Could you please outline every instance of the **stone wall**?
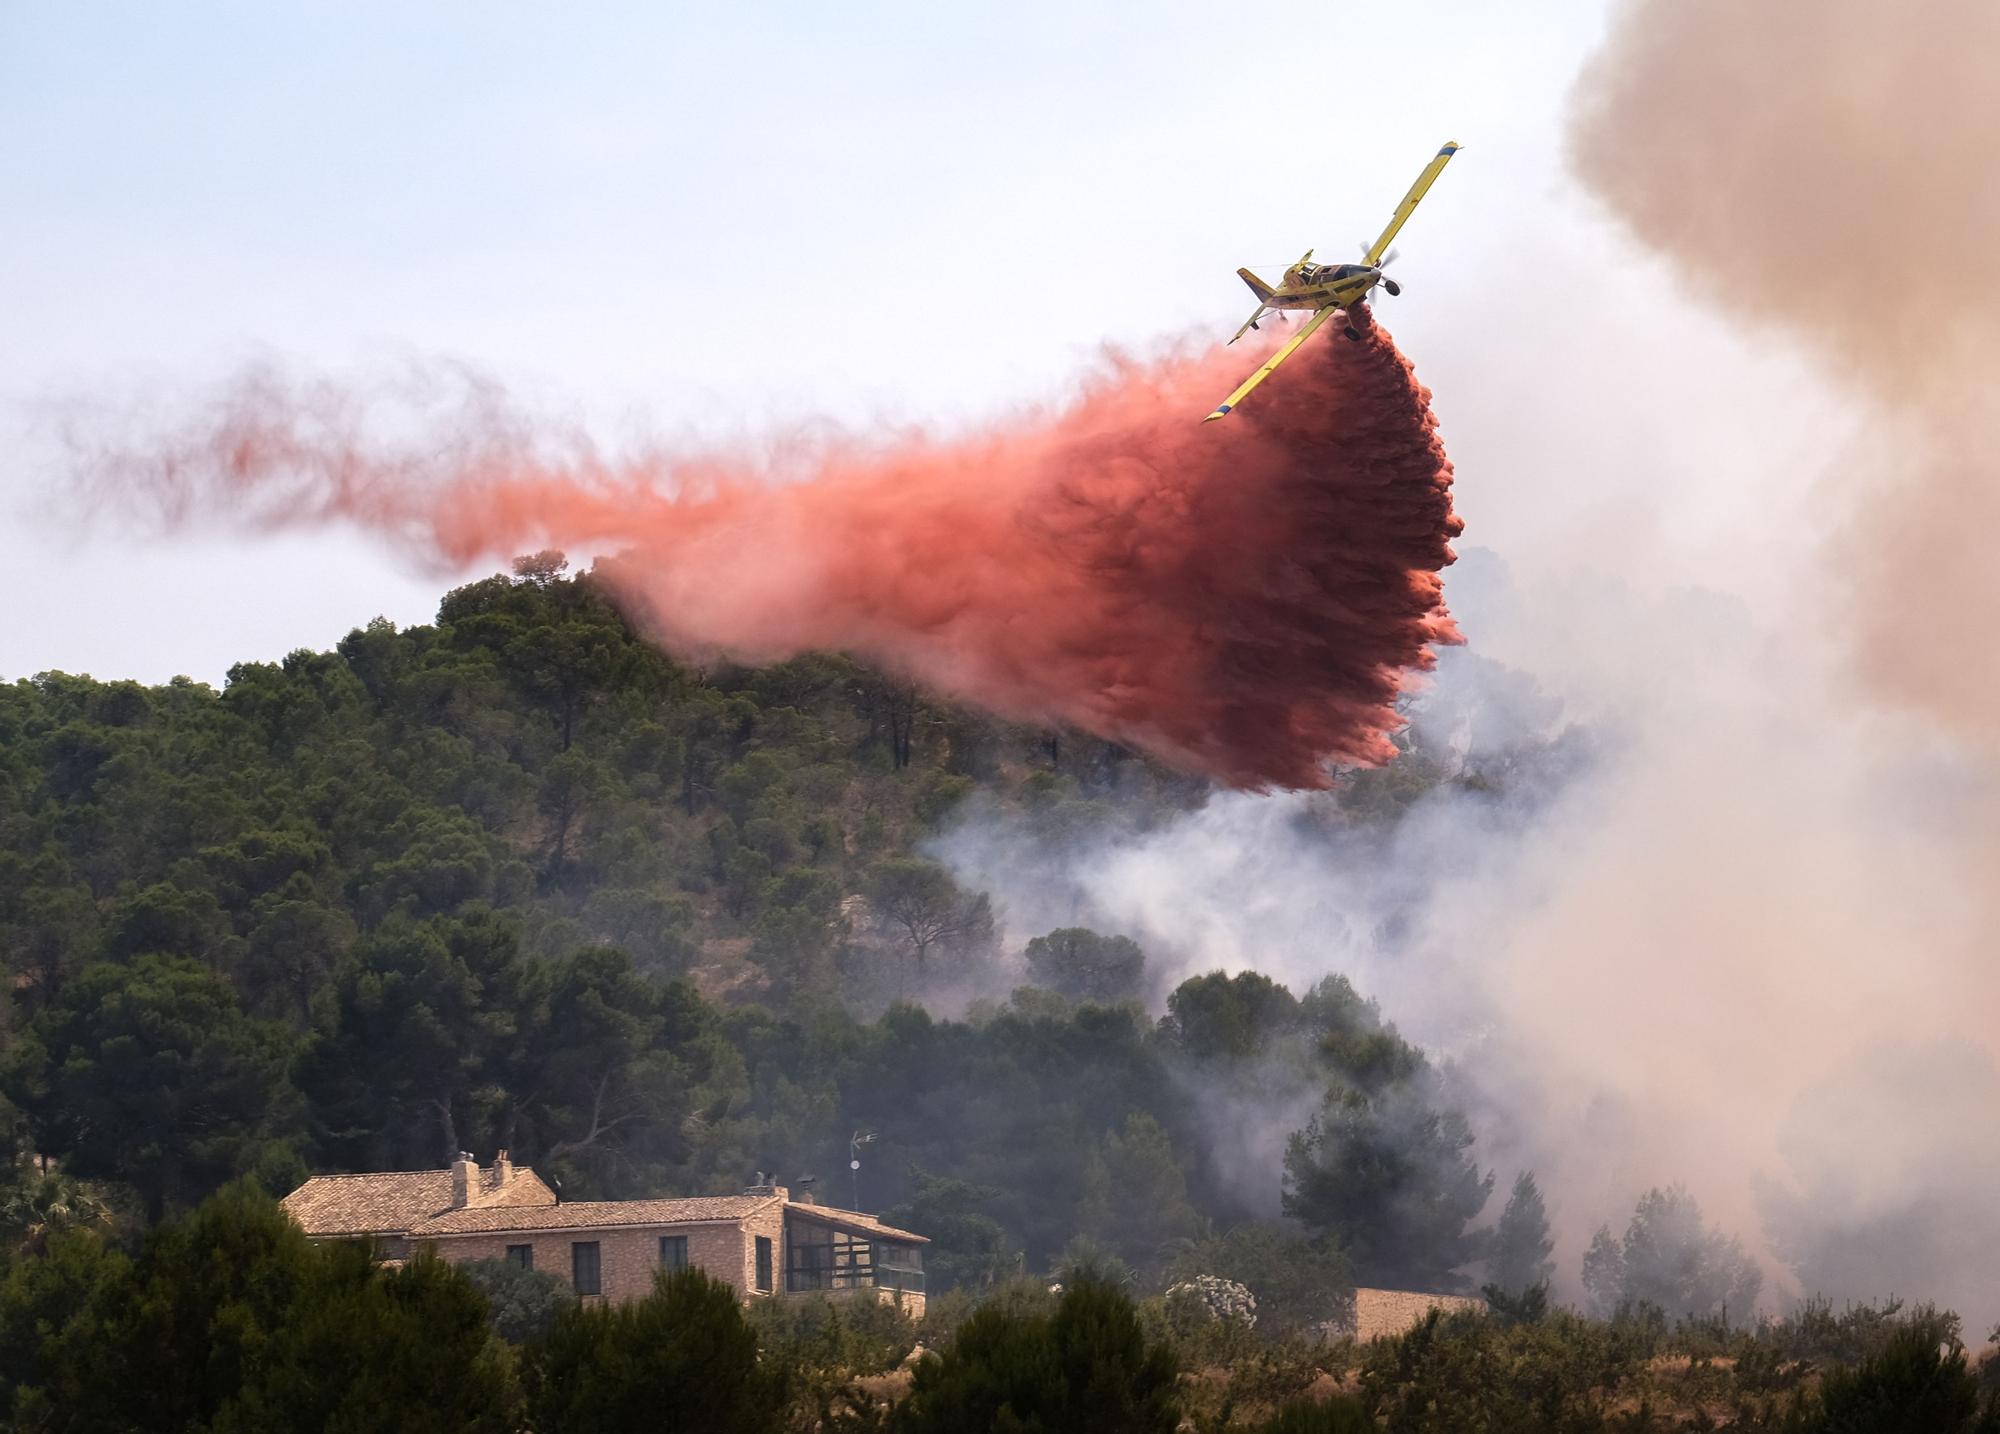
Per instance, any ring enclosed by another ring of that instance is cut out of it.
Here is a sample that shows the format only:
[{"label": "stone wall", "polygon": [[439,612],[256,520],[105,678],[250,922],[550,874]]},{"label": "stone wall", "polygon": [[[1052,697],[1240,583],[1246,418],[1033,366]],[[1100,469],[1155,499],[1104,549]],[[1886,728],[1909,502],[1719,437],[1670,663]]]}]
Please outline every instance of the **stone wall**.
[{"label": "stone wall", "polygon": [[662,1235],[679,1235],[687,1238],[689,1263],[732,1285],[746,1299],[754,1286],[754,1234],[770,1234],[774,1241],[774,1282],[782,1281],[782,1207],[774,1207],[769,1220],[758,1216],[742,1222],[503,1231],[433,1237],[416,1243],[430,1244],[444,1258],[453,1262],[505,1258],[507,1246],[526,1244],[533,1249],[533,1267],[567,1282],[573,1277],[572,1244],[594,1240],[599,1244],[602,1299],[623,1302],[649,1294],[659,1263],[659,1240]]},{"label": "stone wall", "polygon": [[1366,1288],[1357,1288],[1354,1292],[1353,1335],[1360,1342],[1403,1333],[1419,1322],[1430,1309],[1437,1308],[1449,1313],[1464,1311],[1484,1313],[1487,1307],[1483,1298]]},{"label": "stone wall", "polygon": [[740,1265],[737,1276],[730,1280],[740,1292],[755,1290],[755,1237],[762,1236],[770,1239],[772,1254],[771,1287],[768,1293],[783,1293],[787,1255],[784,1236],[784,1204],[780,1201],[747,1217],[741,1222]]}]

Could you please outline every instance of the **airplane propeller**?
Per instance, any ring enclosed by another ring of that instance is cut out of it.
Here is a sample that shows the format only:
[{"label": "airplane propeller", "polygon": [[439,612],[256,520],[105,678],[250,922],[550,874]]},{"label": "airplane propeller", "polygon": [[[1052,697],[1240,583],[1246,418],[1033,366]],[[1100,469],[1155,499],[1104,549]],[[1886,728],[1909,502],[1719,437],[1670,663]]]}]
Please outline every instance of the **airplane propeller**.
[{"label": "airplane propeller", "polygon": [[[1401,286],[1383,272],[1379,285],[1389,296],[1398,296],[1401,292]],[[1400,251],[1392,246],[1374,267],[1379,271],[1386,271],[1387,267],[1397,259]],[[1367,256],[1369,245],[1365,242],[1360,246],[1363,259]]]}]

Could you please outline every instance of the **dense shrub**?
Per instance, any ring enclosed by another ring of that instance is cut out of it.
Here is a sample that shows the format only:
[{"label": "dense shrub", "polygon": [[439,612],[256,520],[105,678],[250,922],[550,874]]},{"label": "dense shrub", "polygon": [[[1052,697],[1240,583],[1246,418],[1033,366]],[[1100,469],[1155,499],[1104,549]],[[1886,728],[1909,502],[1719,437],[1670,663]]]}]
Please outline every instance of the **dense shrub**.
[{"label": "dense shrub", "polygon": [[977,1311],[963,1324],[948,1349],[919,1363],[909,1398],[898,1410],[894,1426],[899,1434],[966,1434],[989,1430],[1035,1431],[1039,1434],[1172,1434],[1178,1423],[1174,1360],[1164,1346],[1148,1341],[1130,1299],[1114,1285],[1085,1278],[1066,1287],[1051,1315],[1024,1313],[998,1305]]},{"label": "dense shrub", "polygon": [[846,1375],[869,1375],[891,1369],[910,1353],[917,1340],[917,1324],[896,1305],[863,1298],[835,1300],[822,1295],[803,1295],[755,1301],[746,1316],[767,1356],[786,1367],[801,1370],[831,1370]]},{"label": "dense shrub", "polygon": [[2000,1408],[1989,1406],[1982,1417],[1978,1379],[1968,1368],[1965,1352],[1955,1339],[1942,1344],[1925,1324],[1916,1321],[1894,1331],[1876,1354],[1851,1367],[1830,1369],[1821,1388],[1819,1413],[1809,1426],[1811,1434],[1964,1434],[2000,1430]]},{"label": "dense shrub", "polygon": [[1337,1397],[1323,1401],[1295,1400],[1287,1403],[1269,1419],[1248,1427],[1247,1434],[1376,1434],[1378,1427],[1361,1402],[1343,1397]]},{"label": "dense shrub", "polygon": [[523,1374],[528,1424],[540,1434],[600,1434],[611,1431],[669,1428],[680,1434],[767,1434],[784,1402],[784,1375],[760,1363],[756,1337],[745,1319],[733,1287],[693,1268],[657,1276],[653,1292],[631,1304],[572,1304],[558,1313],[548,1334],[525,1351]]},{"label": "dense shrub", "polygon": [[1531,1324],[1509,1324],[1474,1313],[1445,1314],[1434,1310],[1402,1338],[1374,1343],[1364,1355],[1361,1371],[1364,1400],[1391,1430],[1445,1434],[1471,1428],[1549,1432],[1599,1430],[1613,1389],[1633,1376],[1656,1349],[1656,1332],[1648,1323],[1600,1323],[1562,1312]]},{"label": "dense shrub", "polygon": [[482,1293],[488,1302],[489,1323],[496,1334],[510,1344],[525,1344],[546,1335],[560,1311],[576,1302],[571,1285],[554,1275],[504,1260],[479,1260],[460,1263],[457,1267]]},{"label": "dense shrub", "polygon": [[509,1430],[515,1405],[506,1369],[487,1331],[485,1299],[465,1275],[429,1256],[385,1270],[362,1243],[313,1245],[267,1196],[241,1183],[221,1192],[188,1217],[158,1225],[129,1260],[86,1232],[62,1235],[41,1256],[15,1261],[0,1286],[0,1405],[17,1428],[71,1431],[329,1429],[349,1431]]}]

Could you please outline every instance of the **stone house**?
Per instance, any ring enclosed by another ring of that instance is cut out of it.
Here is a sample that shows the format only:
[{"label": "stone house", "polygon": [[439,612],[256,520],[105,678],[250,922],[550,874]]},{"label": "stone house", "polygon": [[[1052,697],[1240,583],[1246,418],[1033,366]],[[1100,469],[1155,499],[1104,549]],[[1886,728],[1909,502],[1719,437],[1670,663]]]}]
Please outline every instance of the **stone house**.
[{"label": "stone house", "polygon": [[388,1258],[404,1258],[425,1247],[451,1262],[501,1258],[568,1280],[583,1299],[626,1300],[646,1294],[657,1270],[697,1267],[733,1285],[743,1299],[807,1292],[896,1302],[915,1316],[923,1313],[925,1299],[921,1255],[926,1238],[885,1225],[871,1216],[792,1198],[786,1187],[762,1183],[737,1195],[647,1200],[562,1202],[529,1168],[513,1166],[503,1151],[488,1171],[464,1155],[447,1170],[314,1177],[284,1199],[283,1206],[313,1239],[374,1239]]}]

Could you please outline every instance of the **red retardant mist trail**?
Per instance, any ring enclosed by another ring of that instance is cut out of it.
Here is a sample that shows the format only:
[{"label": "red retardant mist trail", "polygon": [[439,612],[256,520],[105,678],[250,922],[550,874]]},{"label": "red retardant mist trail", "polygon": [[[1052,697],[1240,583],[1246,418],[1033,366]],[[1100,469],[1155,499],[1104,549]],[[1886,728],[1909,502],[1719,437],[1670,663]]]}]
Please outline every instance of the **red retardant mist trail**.
[{"label": "red retardant mist trail", "polygon": [[1199,421],[1259,357],[1239,348],[1110,369],[1071,408],[948,440],[916,438],[819,454],[801,481],[773,484],[752,460],[547,458],[547,443],[494,415],[474,416],[469,433],[392,454],[360,437],[353,395],[250,381],[231,389],[218,413],[173,438],[90,460],[98,478],[160,501],[174,518],[221,506],[266,527],[352,520],[456,564],[552,545],[615,553],[598,565],[637,623],[671,651],[767,662],[807,650],[844,650],[1011,719],[1066,722],[1236,788],[1324,788],[1332,766],[1388,762],[1399,691],[1459,635],[1442,603],[1440,570],[1452,561],[1451,472],[1424,389],[1387,334],[1364,315],[1362,343],[1331,336],[1309,344],[1237,413],[1216,424]]}]

